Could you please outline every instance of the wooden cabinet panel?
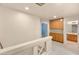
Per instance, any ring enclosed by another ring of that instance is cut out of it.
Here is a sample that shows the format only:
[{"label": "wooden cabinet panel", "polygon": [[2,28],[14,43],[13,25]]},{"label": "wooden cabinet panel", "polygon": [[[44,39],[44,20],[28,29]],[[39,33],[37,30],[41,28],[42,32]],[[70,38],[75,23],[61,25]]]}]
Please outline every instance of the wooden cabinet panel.
[{"label": "wooden cabinet panel", "polygon": [[[63,35],[61,31],[63,31],[63,25],[65,25],[63,24],[63,18],[55,19],[55,20],[50,20],[49,25],[50,26],[50,30],[51,30],[50,36],[52,36],[53,37],[53,40],[63,43],[64,39]],[[53,31],[53,30],[55,30]],[[62,19],[62,20],[61,20]],[[55,31],[55,32],[54,31]],[[57,32],[56,32],[57,31]],[[54,32],[54,33],[53,33]]]},{"label": "wooden cabinet panel", "polygon": [[57,20],[50,20],[50,29],[63,29],[63,21]]},{"label": "wooden cabinet panel", "polygon": [[77,35],[69,34],[67,34],[67,40],[75,42],[77,42]]},{"label": "wooden cabinet panel", "polygon": [[51,35],[53,37],[52,41],[53,40],[63,43],[63,38],[64,40],[63,35],[64,34],[56,33],[50,33],[50,37]]},{"label": "wooden cabinet panel", "polygon": [[51,30],[53,28],[55,28],[55,23],[54,25],[53,21],[50,21],[50,26]]},{"label": "wooden cabinet panel", "polygon": [[63,43],[63,38],[64,40],[63,35],[63,34],[58,33],[57,36],[58,34],[57,40],[58,38],[58,41]]},{"label": "wooden cabinet panel", "polygon": [[55,33],[50,33],[49,35],[53,37],[52,41],[53,40],[55,40],[56,36],[55,37]]}]

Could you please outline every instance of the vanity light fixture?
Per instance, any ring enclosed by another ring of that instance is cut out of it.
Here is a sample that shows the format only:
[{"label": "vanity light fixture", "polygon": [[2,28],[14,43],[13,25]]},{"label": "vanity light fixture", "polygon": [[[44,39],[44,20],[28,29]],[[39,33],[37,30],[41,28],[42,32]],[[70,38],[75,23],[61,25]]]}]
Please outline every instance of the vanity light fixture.
[{"label": "vanity light fixture", "polygon": [[72,24],[70,25],[74,24],[78,24],[78,21],[68,21],[67,24]]}]

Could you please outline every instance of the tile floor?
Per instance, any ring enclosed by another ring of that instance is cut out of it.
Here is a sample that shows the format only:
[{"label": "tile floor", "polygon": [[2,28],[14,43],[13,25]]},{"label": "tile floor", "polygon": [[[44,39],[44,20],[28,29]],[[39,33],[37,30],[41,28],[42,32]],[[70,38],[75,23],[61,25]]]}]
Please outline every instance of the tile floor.
[{"label": "tile floor", "polygon": [[61,43],[54,41],[48,41],[48,49],[49,47],[47,54],[48,55],[78,55],[79,54],[79,50],[78,45],[70,42],[71,43],[67,43],[65,46],[63,43]]}]

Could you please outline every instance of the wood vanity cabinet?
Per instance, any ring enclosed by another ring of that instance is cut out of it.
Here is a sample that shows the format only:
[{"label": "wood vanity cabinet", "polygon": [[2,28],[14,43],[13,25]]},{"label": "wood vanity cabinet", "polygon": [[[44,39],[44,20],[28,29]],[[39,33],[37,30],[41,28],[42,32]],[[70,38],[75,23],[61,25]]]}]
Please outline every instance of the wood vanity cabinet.
[{"label": "wood vanity cabinet", "polygon": [[51,36],[54,38],[51,40],[57,41],[63,43],[63,38],[64,40],[63,35],[64,34],[58,33],[50,33],[50,37]]},{"label": "wood vanity cabinet", "polygon": [[63,21],[57,20],[50,20],[50,24],[48,25],[50,25],[50,29],[63,29]]},{"label": "wood vanity cabinet", "polygon": [[[49,27],[50,27],[50,30],[51,31],[49,35],[53,37],[53,39],[51,40],[57,41],[63,43],[64,40],[63,35],[62,33],[63,32],[63,28],[64,26],[63,25],[64,25],[63,22],[64,21],[63,18],[58,18],[58,19],[51,20],[49,21]],[[56,31],[54,32],[54,31]],[[61,31],[62,31],[62,32]]]},{"label": "wood vanity cabinet", "polygon": [[77,35],[71,34],[67,34],[67,40],[75,42],[77,42]]}]

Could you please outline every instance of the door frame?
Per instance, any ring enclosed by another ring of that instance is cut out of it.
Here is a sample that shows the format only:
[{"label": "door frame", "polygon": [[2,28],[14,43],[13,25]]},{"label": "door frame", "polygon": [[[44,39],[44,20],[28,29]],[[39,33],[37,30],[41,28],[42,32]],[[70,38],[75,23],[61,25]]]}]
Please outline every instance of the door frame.
[{"label": "door frame", "polygon": [[[49,37],[49,21],[42,21],[41,24],[42,26],[42,22],[43,23],[47,24],[47,34]],[[41,38],[42,36],[42,30],[41,31]],[[40,28],[42,29],[42,27]]]}]

